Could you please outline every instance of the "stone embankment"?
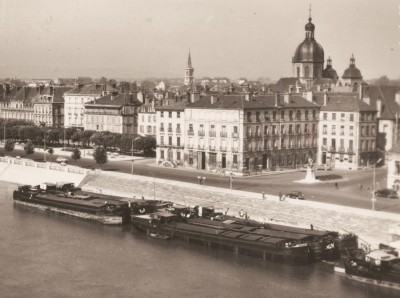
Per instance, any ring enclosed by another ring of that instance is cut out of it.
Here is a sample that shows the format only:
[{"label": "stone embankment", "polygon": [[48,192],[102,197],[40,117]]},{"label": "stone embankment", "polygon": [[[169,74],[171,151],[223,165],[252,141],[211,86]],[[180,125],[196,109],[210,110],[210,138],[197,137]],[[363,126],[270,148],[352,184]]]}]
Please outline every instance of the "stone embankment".
[{"label": "stone embankment", "polygon": [[189,206],[201,205],[212,205],[227,211],[231,215],[238,215],[240,210],[247,212],[251,219],[262,221],[268,221],[308,227],[312,224],[315,228],[329,230],[353,232],[373,247],[375,247],[380,243],[386,243],[390,241],[388,232],[390,227],[400,223],[400,215],[386,212],[367,210],[308,201],[289,200],[279,201],[278,196],[264,195],[255,193],[211,187],[207,186],[133,175],[119,173],[105,172],[86,176],[81,185],[83,189],[122,196],[129,198],[135,197],[139,198],[143,196],[147,199],[155,198]]}]

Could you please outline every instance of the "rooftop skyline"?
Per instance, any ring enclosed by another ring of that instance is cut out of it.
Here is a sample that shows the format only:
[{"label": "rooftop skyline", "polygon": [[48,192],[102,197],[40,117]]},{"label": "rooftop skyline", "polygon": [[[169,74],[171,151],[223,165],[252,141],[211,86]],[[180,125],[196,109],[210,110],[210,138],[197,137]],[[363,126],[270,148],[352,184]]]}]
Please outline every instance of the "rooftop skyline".
[{"label": "rooftop skyline", "polygon": [[231,78],[246,77],[250,80],[265,76],[274,79],[293,76],[291,59],[297,46],[304,40],[304,27],[309,16],[309,4],[312,4],[312,18],[315,25],[315,39],[325,50],[325,61],[330,55],[334,67],[340,77],[349,64],[351,54],[355,55],[356,63],[365,80],[385,75],[394,79],[400,76],[399,2],[394,0],[381,1],[375,0],[366,2],[361,0],[348,1],[274,0],[229,1],[215,0],[192,1],[188,0],[115,1],[99,0],[95,2],[88,0],[59,2],[47,0],[30,1],[26,0],[2,1],[0,23],[0,77],[42,77],[49,78],[81,76],[127,78],[162,77],[183,77],[190,49],[195,78],[206,76],[226,76]]}]

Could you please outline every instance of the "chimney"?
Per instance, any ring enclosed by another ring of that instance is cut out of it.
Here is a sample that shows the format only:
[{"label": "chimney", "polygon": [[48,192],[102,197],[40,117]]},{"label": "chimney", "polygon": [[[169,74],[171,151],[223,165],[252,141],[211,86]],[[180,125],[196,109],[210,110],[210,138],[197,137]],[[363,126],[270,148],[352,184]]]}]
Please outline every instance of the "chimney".
[{"label": "chimney", "polygon": [[197,90],[194,90],[190,95],[190,102],[192,103],[197,102],[200,98],[200,96]]},{"label": "chimney", "polygon": [[398,91],[395,96],[395,100],[398,105],[400,106],[400,91]]},{"label": "chimney", "polygon": [[359,86],[359,90],[358,88],[359,94],[359,99],[362,100],[363,100],[365,88],[365,84],[361,83]]},{"label": "chimney", "polygon": [[380,118],[382,110],[382,100],[379,96],[376,101],[377,114],[377,118]]},{"label": "chimney", "polygon": [[290,102],[290,93],[286,93],[285,95],[284,93],[284,100],[285,104],[289,104]]},{"label": "chimney", "polygon": [[328,101],[328,96],[326,91],[324,92],[323,101],[323,106],[326,106]]},{"label": "chimney", "polygon": [[368,97],[362,97],[362,101],[368,105],[370,105],[370,98]]},{"label": "chimney", "polygon": [[279,93],[277,93],[279,92],[275,93],[275,107],[279,106],[280,102],[279,104]]}]

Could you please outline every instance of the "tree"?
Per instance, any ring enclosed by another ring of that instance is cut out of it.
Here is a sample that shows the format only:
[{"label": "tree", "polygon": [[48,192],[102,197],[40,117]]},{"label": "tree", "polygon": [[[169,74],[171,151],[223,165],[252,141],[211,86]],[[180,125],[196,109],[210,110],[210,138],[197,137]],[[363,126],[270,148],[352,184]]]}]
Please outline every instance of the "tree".
[{"label": "tree", "polygon": [[6,152],[10,152],[14,150],[15,143],[14,142],[14,141],[7,139],[5,145],[4,149],[5,149]]},{"label": "tree", "polygon": [[93,157],[97,164],[99,165],[100,169],[103,164],[107,163],[108,160],[107,155],[106,149],[102,146],[97,146],[94,151],[93,153]]},{"label": "tree", "polygon": [[90,145],[91,136],[96,132],[92,130],[86,130],[84,131],[83,132],[81,137],[83,145],[85,148],[85,143],[88,148]]},{"label": "tree", "polygon": [[24,148],[24,152],[25,151],[27,155],[33,154],[35,152],[34,148],[35,150],[33,143],[30,141],[29,141],[25,144]]},{"label": "tree", "polygon": [[73,152],[72,150],[71,158],[75,161],[75,165],[78,159],[79,161],[81,158],[81,150],[80,152],[79,148],[74,148]]},{"label": "tree", "polygon": [[79,131],[75,131],[71,137],[71,141],[75,143],[76,142],[77,142],[79,146],[79,144],[81,141],[82,137],[82,133]]},{"label": "tree", "polygon": [[143,137],[138,140],[140,149],[144,151],[143,152],[144,156],[151,156],[156,148],[156,140],[154,137],[150,136],[145,136],[147,137]]},{"label": "tree", "polygon": [[69,142],[71,138],[75,131],[75,129],[73,128],[66,128],[65,131],[65,141],[66,139],[69,147]]},{"label": "tree", "polygon": [[50,148],[46,151],[50,154],[50,158],[51,160],[50,161],[52,162],[52,156],[54,153],[54,149],[52,148]]}]

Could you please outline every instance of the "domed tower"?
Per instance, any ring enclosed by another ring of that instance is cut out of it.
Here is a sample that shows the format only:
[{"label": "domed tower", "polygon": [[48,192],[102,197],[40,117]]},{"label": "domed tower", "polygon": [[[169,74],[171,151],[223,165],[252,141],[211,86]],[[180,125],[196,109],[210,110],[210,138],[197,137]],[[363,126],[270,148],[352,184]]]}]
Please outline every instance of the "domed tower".
[{"label": "domed tower", "polygon": [[362,78],[363,78],[360,71],[355,65],[355,59],[353,54],[350,60],[350,64],[349,67],[345,70],[343,75],[342,78],[345,85],[353,87],[353,89],[355,92],[362,83]]},{"label": "domed tower", "polygon": [[321,78],[323,69],[324,61],[324,51],[321,45],[317,43],[314,37],[315,26],[312,22],[311,13],[308,22],[305,26],[305,30],[306,32],[304,41],[298,46],[293,57],[292,61],[294,68],[294,76],[300,79],[303,84],[307,84],[308,89],[312,85],[312,81],[317,78]]},{"label": "domed tower", "polygon": [[184,85],[189,86],[193,84],[194,74],[194,68],[192,67],[190,51],[189,49],[189,54],[188,58],[187,67],[185,68],[185,72]]},{"label": "domed tower", "polygon": [[323,70],[322,75],[323,78],[327,78],[332,80],[334,84],[336,84],[338,80],[339,76],[338,76],[336,71],[332,66],[332,59],[329,57],[328,56],[326,68]]}]

